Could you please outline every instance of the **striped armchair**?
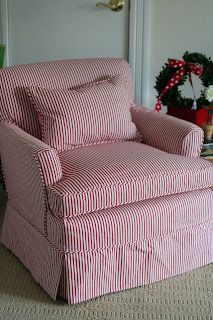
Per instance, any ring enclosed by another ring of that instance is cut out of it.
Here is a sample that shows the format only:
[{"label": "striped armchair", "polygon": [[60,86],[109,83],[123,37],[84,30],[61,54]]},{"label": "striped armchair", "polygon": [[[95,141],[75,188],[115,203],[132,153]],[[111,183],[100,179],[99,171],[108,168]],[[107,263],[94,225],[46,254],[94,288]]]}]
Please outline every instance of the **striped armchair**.
[{"label": "striped armchair", "polygon": [[17,256],[30,271],[33,277],[54,300],[58,295],[66,299],[68,303],[74,304],[105,294],[152,283],[208,264],[213,261],[213,193],[211,187],[213,183],[213,165],[199,157],[203,138],[203,131],[193,124],[165,115],[155,113],[143,107],[135,105],[132,93],[130,68],[127,62],[121,59],[103,59],[94,59],[64,60],[16,66],[0,70],[0,153],[3,172],[8,198],[1,238],[2,243]]}]

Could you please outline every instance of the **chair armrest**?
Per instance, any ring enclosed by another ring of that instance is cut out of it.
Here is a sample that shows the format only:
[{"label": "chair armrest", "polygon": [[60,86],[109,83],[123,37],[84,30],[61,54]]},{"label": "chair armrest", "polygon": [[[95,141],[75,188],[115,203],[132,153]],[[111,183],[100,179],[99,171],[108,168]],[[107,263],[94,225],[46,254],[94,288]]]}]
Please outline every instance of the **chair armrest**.
[{"label": "chair armrest", "polygon": [[169,153],[173,154],[177,154],[189,157],[199,157],[203,143],[204,135],[203,130],[199,127],[189,122],[164,114],[157,113],[149,109],[145,108],[141,106],[133,106],[131,109],[132,119],[142,136],[142,142],[149,145]]},{"label": "chair armrest", "polygon": [[44,231],[44,224],[47,208],[47,204],[46,187],[58,182],[62,176],[62,170],[59,158],[57,152],[41,141],[33,137],[14,124],[5,122],[0,123],[0,149],[3,173],[5,181],[8,197],[10,204],[22,214],[27,220],[35,225],[39,230]]}]

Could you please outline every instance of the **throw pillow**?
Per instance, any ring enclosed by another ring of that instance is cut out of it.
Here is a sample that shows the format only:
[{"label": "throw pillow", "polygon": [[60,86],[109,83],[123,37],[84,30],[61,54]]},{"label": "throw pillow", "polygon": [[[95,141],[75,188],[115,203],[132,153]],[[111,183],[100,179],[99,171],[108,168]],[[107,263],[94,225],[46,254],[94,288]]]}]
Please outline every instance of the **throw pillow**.
[{"label": "throw pillow", "polygon": [[131,121],[130,106],[128,95],[126,79],[121,74],[108,79],[80,87],[72,90],[64,89],[52,89],[35,86],[29,86],[27,89],[29,96],[38,114],[42,129],[42,140],[46,143],[60,152],[78,146],[112,141],[129,140],[134,140],[137,135],[137,130],[135,124]]}]

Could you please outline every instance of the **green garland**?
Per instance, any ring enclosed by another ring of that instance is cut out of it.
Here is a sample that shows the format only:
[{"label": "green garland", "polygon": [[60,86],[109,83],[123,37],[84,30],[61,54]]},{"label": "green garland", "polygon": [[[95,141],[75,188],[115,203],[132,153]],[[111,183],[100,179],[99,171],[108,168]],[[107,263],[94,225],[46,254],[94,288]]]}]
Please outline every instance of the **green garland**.
[{"label": "green garland", "polygon": [[[210,85],[213,85],[213,61],[209,58],[202,54],[198,53],[189,53],[188,51],[183,54],[183,60],[187,62],[200,64],[203,68],[203,73],[200,79],[203,86],[206,88]],[[176,87],[173,88],[163,95],[162,100],[163,105],[191,109],[193,103],[193,99],[183,97],[179,88],[179,86],[184,84],[188,77],[186,74]],[[174,74],[177,70],[168,66],[166,62],[159,74],[156,78],[156,83],[154,88],[156,89],[159,96],[163,90]],[[197,107],[199,110],[203,105],[207,105],[210,103],[205,99],[204,90],[203,90],[200,97],[197,100]]]}]

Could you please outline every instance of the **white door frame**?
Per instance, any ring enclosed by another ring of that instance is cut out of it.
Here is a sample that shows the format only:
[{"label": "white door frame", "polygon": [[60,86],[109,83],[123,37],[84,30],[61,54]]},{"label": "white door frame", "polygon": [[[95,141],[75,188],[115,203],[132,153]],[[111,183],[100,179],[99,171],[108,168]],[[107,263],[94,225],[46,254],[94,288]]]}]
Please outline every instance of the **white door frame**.
[{"label": "white door frame", "polygon": [[149,26],[150,4],[150,0],[130,0],[129,28],[129,62],[131,66],[135,98],[135,102],[138,104],[143,104],[144,106],[148,106],[148,93],[149,71],[148,69],[149,65]]}]

